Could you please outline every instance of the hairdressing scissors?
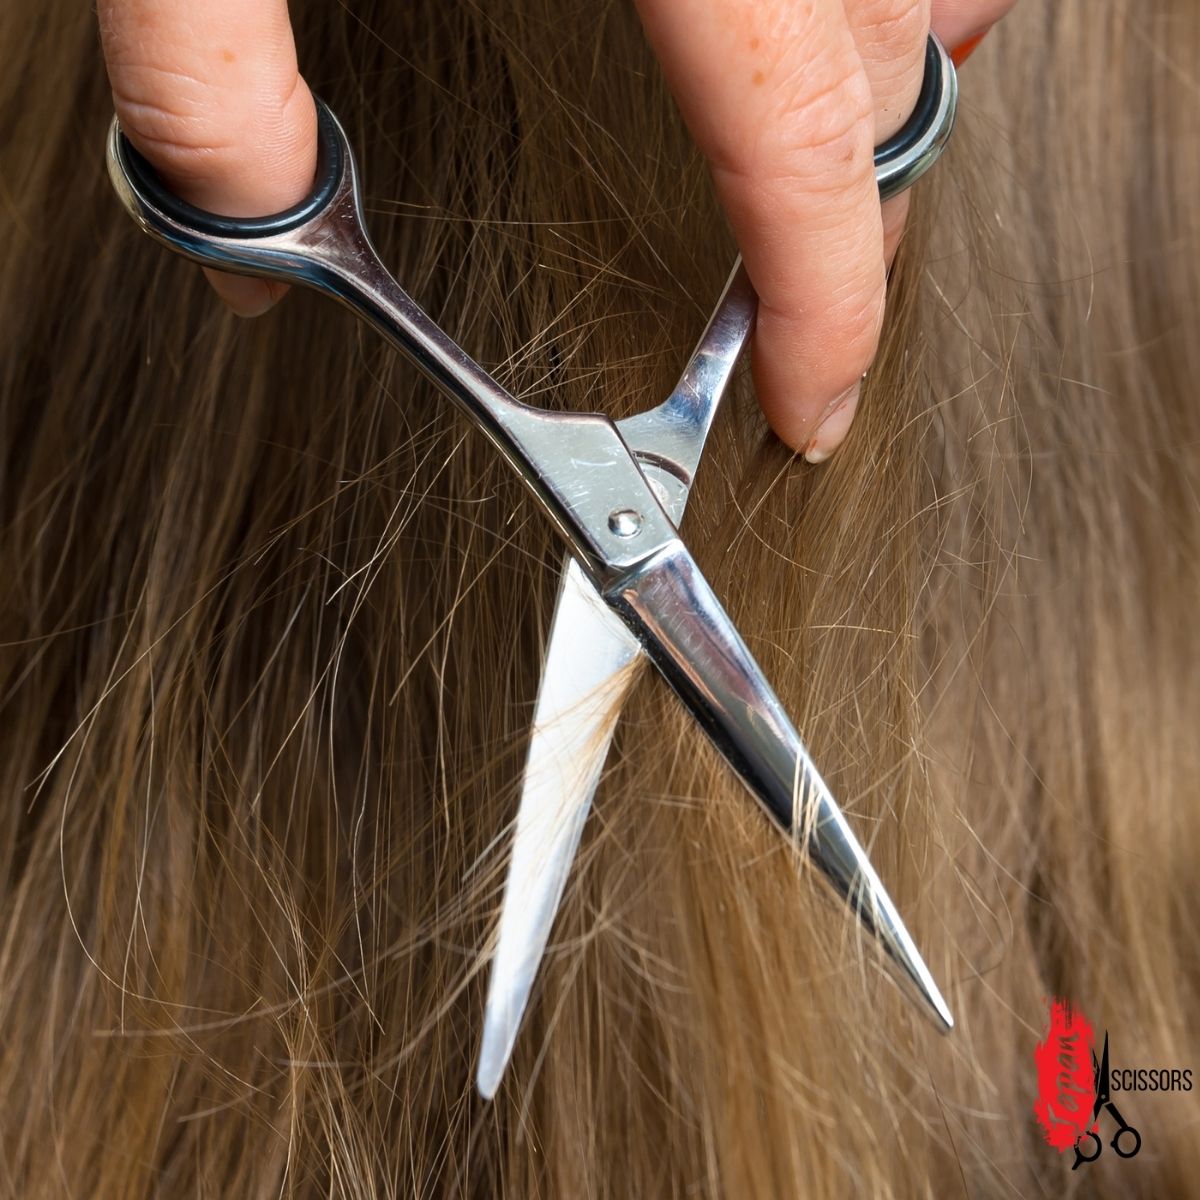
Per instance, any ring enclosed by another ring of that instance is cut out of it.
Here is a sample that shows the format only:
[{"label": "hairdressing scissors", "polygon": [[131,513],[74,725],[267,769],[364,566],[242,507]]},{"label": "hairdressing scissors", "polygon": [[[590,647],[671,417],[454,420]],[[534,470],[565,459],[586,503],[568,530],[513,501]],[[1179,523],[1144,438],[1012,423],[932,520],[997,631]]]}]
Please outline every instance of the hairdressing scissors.
[{"label": "hairdressing scissors", "polygon": [[[896,978],[945,1031],[954,1024],[947,1006],[896,909],[765,677],[676,530],[719,401],[749,334],[756,302],[739,264],[678,388],[659,408],[616,422],[599,413],[548,412],[526,405],[509,394],[410,299],[383,264],[366,231],[356,163],[344,131],[328,107],[318,100],[318,168],[313,190],[303,202],[281,213],[254,219],[224,217],[195,208],[170,192],[113,121],[107,144],[110,177],[119,198],[141,228],[174,251],[217,269],[305,284],[342,302],[397,347],[490,438],[566,541],[569,558],[538,708],[538,729],[616,677],[613,663],[645,653],[745,785],[780,825],[792,834],[880,947]],[[493,1093],[507,1061],[604,756],[580,747],[579,726],[551,752],[535,733],[516,837],[485,1025],[485,1048],[477,1083],[485,1096]],[[876,152],[876,178],[885,197],[905,189],[935,161],[951,132],[958,94],[954,69],[939,42],[930,37],[921,96],[906,127]],[[538,785],[538,759],[575,754],[575,781]],[[559,633],[577,614],[597,641],[594,656]],[[610,702],[585,728],[611,728],[618,708]]]},{"label": "hairdressing scissors", "polygon": [[[1096,1078],[1096,1094],[1092,1114],[1092,1123],[1096,1124],[1102,1109],[1106,1108],[1119,1127],[1109,1145],[1121,1158],[1132,1158],[1139,1153],[1142,1142],[1140,1132],[1125,1121],[1111,1099],[1109,1052],[1109,1040],[1106,1032],[1101,1057],[1098,1061],[1093,1049],[1092,1057]],[[1080,1135],[1074,1144],[1075,1156],[1072,1171],[1085,1162],[1092,1162],[1099,1158],[1102,1150],[1102,1142],[1097,1130],[1089,1130]],[[1127,1134],[1132,1136],[1132,1148],[1123,1151],[1120,1138]],[[1089,1147],[1090,1153],[1085,1153],[1082,1147],[1085,1139],[1092,1143]]]}]

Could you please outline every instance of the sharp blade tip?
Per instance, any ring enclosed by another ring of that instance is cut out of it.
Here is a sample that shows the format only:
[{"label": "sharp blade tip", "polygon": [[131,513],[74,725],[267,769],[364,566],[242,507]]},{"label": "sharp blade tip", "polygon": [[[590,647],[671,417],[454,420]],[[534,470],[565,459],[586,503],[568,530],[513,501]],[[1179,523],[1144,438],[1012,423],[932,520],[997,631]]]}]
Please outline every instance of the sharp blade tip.
[{"label": "sharp blade tip", "polygon": [[886,889],[871,865],[865,850],[854,835],[827,787],[820,782],[819,806],[814,840],[809,843],[808,851],[816,867],[830,880],[882,951],[896,978],[906,993],[930,1018],[944,1035],[954,1029],[954,1018],[930,971]]},{"label": "sharp blade tip", "polygon": [[507,1064],[507,1056],[500,1057],[487,1044],[486,1039],[481,1051],[476,1074],[476,1088],[480,1096],[486,1101],[493,1100],[498,1089]]},{"label": "sharp blade tip", "polygon": [[949,1034],[955,1027],[954,1017],[927,964],[889,901],[890,919],[883,925],[886,932],[881,940],[887,957],[898,969],[897,973],[908,986],[906,990],[942,1034]]},{"label": "sharp blade tip", "polygon": [[491,1101],[497,1092],[511,1057],[524,1007],[523,1003],[516,1006],[518,1010],[516,1020],[512,1019],[511,997],[507,1010],[503,1010],[494,996],[489,996],[485,1009],[483,1035],[481,1041],[476,1077],[476,1088],[483,1099]]},{"label": "sharp blade tip", "polygon": [[925,996],[927,1010],[933,1018],[939,1033],[943,1035],[949,1035],[955,1029],[955,1019],[939,989],[930,980],[930,989]]}]

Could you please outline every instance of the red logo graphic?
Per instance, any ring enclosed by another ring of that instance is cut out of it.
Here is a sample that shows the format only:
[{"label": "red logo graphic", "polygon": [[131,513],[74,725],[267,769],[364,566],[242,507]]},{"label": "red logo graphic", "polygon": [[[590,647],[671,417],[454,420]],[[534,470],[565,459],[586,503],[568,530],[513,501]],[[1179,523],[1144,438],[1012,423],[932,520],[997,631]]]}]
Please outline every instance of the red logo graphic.
[{"label": "red logo graphic", "polygon": [[1044,1040],[1037,1045],[1034,1054],[1038,1080],[1038,1097],[1034,1109],[1048,1144],[1060,1152],[1071,1149],[1095,1122],[1093,1109],[1097,1091],[1095,1066],[1093,1061],[1094,1031],[1086,1019],[1068,1000],[1055,998],[1050,1006],[1049,1026]]}]

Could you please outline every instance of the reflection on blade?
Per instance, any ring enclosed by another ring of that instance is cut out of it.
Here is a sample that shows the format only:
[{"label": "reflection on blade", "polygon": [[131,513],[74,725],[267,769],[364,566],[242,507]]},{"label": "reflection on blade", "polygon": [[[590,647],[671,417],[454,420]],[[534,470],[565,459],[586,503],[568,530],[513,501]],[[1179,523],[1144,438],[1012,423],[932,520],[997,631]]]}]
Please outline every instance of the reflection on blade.
[{"label": "reflection on blade", "polygon": [[[628,669],[641,649],[603,601],[574,559],[568,559],[551,633],[528,758],[486,1008],[477,1087],[490,1099],[507,1064],[620,710],[632,677]],[[680,522],[707,434],[753,326],[757,302],[739,257],[705,329],[673,392],[661,406],[618,423],[629,445],[653,449],[652,459],[641,463],[674,522]],[[664,470],[653,458],[671,461],[675,470]]]},{"label": "reflection on blade", "polygon": [[807,753],[782,706],[685,546],[677,539],[610,588],[605,598],[638,636],[643,648],[716,746],[779,824],[798,838],[809,857],[878,942],[900,981],[945,1032],[954,1026],[948,1007],[885,889]]},{"label": "reflection on blade", "polygon": [[558,600],[535,714],[486,1005],[477,1086],[483,1097],[492,1098],[508,1061],[599,778],[621,706],[634,672],[628,669],[639,653],[638,643],[600,599],[576,562],[568,559]]}]

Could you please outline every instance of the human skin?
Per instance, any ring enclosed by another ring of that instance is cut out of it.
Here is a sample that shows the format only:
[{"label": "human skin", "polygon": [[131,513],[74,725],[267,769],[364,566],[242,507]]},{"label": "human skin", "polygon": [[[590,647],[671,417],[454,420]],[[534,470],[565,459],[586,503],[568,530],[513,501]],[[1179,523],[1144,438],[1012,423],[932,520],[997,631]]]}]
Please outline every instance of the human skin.
[{"label": "human skin", "polygon": [[[925,38],[931,26],[949,48],[967,50],[1016,0],[635,0],[647,33],[690,130],[710,163],[714,182],[761,303],[753,349],[754,382],[766,416],[777,435],[812,462],[824,461],[844,439],[856,412],[861,377],[874,356],[883,319],[887,266],[903,231],[908,196],[880,205],[872,168],[872,148],[902,126],[920,90]],[[305,197],[316,169],[316,119],[313,98],[300,72],[285,0],[97,0],[100,30],[117,112],[127,135],[181,197],[212,212],[255,217],[286,208]],[[287,290],[282,284],[206,272],[219,294],[241,315],[266,312]]]}]

